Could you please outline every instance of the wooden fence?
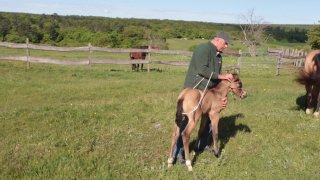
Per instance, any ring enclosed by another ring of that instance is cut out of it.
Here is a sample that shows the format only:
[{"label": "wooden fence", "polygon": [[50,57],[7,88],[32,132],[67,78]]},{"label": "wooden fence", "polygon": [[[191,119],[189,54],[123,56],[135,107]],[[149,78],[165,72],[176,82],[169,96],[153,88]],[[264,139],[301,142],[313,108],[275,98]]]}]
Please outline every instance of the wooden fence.
[{"label": "wooden fence", "polygon": [[276,75],[280,75],[280,69],[296,69],[303,66],[304,65],[304,61],[307,54],[307,52],[302,50],[292,49],[274,49],[268,48],[268,54],[277,58]]},{"label": "wooden fence", "polygon": [[[188,66],[190,62],[172,61],[157,61],[151,60],[150,53],[162,54],[177,55],[181,55],[191,57],[193,52],[187,51],[168,50],[150,49],[137,49],[133,48],[129,49],[114,48],[110,48],[94,47],[89,42],[88,46],[82,47],[59,47],[39,45],[30,44],[27,38],[26,44],[21,44],[4,42],[0,42],[0,46],[9,48],[26,49],[26,56],[0,56],[0,60],[10,60],[25,61],[27,64],[27,70],[30,66],[30,63],[41,63],[60,64],[64,65],[81,64],[83,65],[88,64],[122,64],[126,65],[135,64],[148,64],[147,70],[150,71],[149,64],[161,64],[177,66]],[[37,50],[56,51],[63,52],[88,52],[88,59],[72,60],[64,60],[48,58],[38,57],[34,57],[30,55],[30,50]],[[91,58],[94,51],[99,51],[113,53],[119,53],[142,52],[146,52],[149,54],[146,60],[141,59],[129,60],[128,59],[122,60],[98,59]],[[227,71],[239,71],[239,67],[235,66],[226,66],[222,68]],[[234,56],[234,52],[228,54]]]},{"label": "wooden fence", "polygon": [[[193,52],[187,51],[166,50],[152,49],[122,49],[94,47],[89,42],[88,46],[82,47],[59,47],[39,45],[30,44],[27,38],[26,44],[20,44],[4,42],[0,42],[0,46],[11,48],[26,49],[26,56],[0,56],[0,60],[10,60],[25,61],[27,64],[27,69],[30,67],[30,63],[39,63],[62,64],[66,65],[71,64],[80,64],[84,65],[89,64],[122,64],[126,65],[133,64],[147,64],[147,69],[149,73],[150,70],[150,64],[161,64],[177,66],[188,66],[190,62],[182,61],[161,61],[151,60],[151,53],[161,54],[180,55],[191,57]],[[302,66],[306,55],[306,52],[293,49],[268,49],[267,53],[261,53],[264,55],[272,56],[276,58],[276,75],[280,75],[280,69],[291,69]],[[29,54],[31,49],[38,50],[54,51],[67,52],[88,52],[88,59],[72,60],[66,60],[38,57],[33,57]],[[139,59],[137,60],[131,60],[127,59],[123,60],[95,59],[91,57],[94,51],[99,51],[113,53],[147,52],[149,54],[146,60]],[[233,71],[240,73],[240,68],[246,63],[242,61],[242,57],[246,55],[246,53],[231,51],[226,51],[224,54],[237,57],[237,65],[233,66],[224,66],[223,69],[228,72]],[[260,64],[265,62],[259,62]]]}]

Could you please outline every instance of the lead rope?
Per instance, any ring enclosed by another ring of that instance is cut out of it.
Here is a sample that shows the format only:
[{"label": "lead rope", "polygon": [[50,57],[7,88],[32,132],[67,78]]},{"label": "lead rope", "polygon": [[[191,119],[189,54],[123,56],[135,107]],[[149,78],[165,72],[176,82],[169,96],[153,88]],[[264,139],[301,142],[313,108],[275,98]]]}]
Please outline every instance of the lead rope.
[{"label": "lead rope", "polygon": [[[192,113],[197,110],[202,101],[206,91],[211,78],[213,74],[213,72],[211,72],[211,74],[209,78],[205,88],[203,92],[203,94],[202,94],[197,106],[195,106],[191,112],[185,113],[181,113],[185,115]],[[192,88],[194,89],[205,79],[203,78]]]}]

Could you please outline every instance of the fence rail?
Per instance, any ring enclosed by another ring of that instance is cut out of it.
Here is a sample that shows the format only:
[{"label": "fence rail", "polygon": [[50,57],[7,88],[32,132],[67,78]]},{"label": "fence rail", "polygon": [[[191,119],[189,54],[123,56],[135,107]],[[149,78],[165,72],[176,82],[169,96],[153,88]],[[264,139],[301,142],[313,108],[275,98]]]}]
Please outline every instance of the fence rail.
[{"label": "fence rail", "polygon": [[[189,51],[167,50],[153,49],[140,49],[132,48],[128,49],[116,48],[110,48],[94,47],[89,42],[88,46],[82,47],[59,47],[40,45],[29,44],[28,38],[25,44],[21,44],[5,42],[0,42],[0,46],[9,48],[24,49],[27,51],[26,56],[0,56],[0,59],[5,60],[27,61],[27,65],[28,69],[30,65],[29,63],[41,63],[60,64],[65,65],[88,64],[121,64],[125,65],[136,64],[148,64],[148,72],[149,70],[149,64],[160,64],[176,66],[188,66],[190,62],[172,61],[152,61],[149,55],[146,60],[139,59],[131,60],[119,60],[97,59],[93,59],[91,54],[95,51],[99,51],[113,53],[121,53],[142,52],[160,54],[175,55],[192,56],[193,53]],[[88,59],[76,60],[63,60],[30,56],[30,49],[35,50],[53,51],[64,52],[88,52]],[[228,66],[222,68],[227,71],[234,70],[239,70],[239,68],[234,66]],[[233,52],[225,53],[226,54],[232,56],[238,55]]]},{"label": "fence rail", "polygon": [[109,48],[95,47],[90,45],[82,47],[57,47],[51,46],[37,45],[31,44],[25,43],[27,44],[21,44],[4,42],[0,42],[0,46],[4,47],[20,49],[26,49],[43,50],[50,51],[71,52],[77,52],[82,51],[87,52],[91,50],[92,51],[98,51],[116,53],[120,53],[141,52],[154,53],[163,54],[184,55],[188,56],[192,56],[192,52],[188,51],[168,50],[148,49],[140,49],[132,48],[128,49],[116,48]]},{"label": "fence rail", "polygon": [[[26,56],[0,56],[0,60],[6,60],[27,61],[27,68],[29,68],[31,62],[34,63],[47,63],[54,64],[71,65],[102,64],[121,64],[125,65],[136,64],[147,64],[149,69],[149,64],[160,64],[176,66],[188,66],[190,62],[172,61],[161,61],[151,60],[150,55],[148,56],[146,60],[139,59],[131,60],[119,60],[97,59],[92,59],[92,53],[95,51],[99,51],[113,53],[121,53],[142,52],[160,54],[179,55],[188,56],[192,56],[192,52],[190,51],[165,50],[155,49],[139,49],[133,48],[129,49],[115,48],[110,48],[94,47],[89,42],[88,46],[80,47],[58,47],[41,45],[29,44],[28,38],[25,44],[21,44],[5,42],[0,42],[0,46],[10,48],[22,49],[26,49]],[[265,55],[276,57],[276,75],[280,75],[279,74],[280,69],[287,69],[299,67],[303,65],[306,52],[302,51],[286,49],[274,49],[268,48],[267,52],[259,53]],[[63,60],[39,57],[34,57],[30,56],[30,49],[37,50],[51,51],[66,52],[88,52],[88,59],[72,60]],[[248,55],[244,52],[231,51],[227,51],[223,53],[228,56],[232,56],[237,57],[237,66],[226,66],[222,68],[227,71],[233,70],[239,72],[242,65],[246,64],[246,62],[242,62],[242,57]],[[291,64],[294,66],[287,67],[286,64]],[[263,64],[263,62],[259,62],[256,64]]]},{"label": "fence rail", "polygon": [[[275,49],[268,48],[268,54],[272,55],[277,57],[276,75],[279,75],[280,73],[280,69],[297,69],[297,67],[300,67],[304,65],[304,60],[307,54],[307,52],[302,50],[292,49],[275,48]],[[292,66],[285,65],[288,64]]]}]

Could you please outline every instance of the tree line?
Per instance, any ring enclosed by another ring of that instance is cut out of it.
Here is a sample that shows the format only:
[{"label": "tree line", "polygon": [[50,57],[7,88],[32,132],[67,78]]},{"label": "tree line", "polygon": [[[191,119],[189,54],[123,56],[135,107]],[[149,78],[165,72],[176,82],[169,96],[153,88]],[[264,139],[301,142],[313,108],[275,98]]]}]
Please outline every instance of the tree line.
[{"label": "tree line", "polygon": [[[93,46],[117,48],[129,48],[141,45],[156,45],[162,49],[167,49],[166,39],[175,38],[183,38],[194,39],[196,38],[211,39],[216,32],[221,31],[228,31],[234,39],[242,39],[242,34],[239,25],[235,24],[212,23],[187,21],[147,19],[125,18],[92,17],[94,16],[62,16],[55,13],[51,15],[39,14],[16,13],[0,12],[0,40],[8,42],[23,43],[28,37],[30,42],[35,43],[48,44],[58,46],[77,46],[88,45],[89,41]],[[303,43],[308,41],[308,32],[312,26],[292,25],[267,25],[263,35],[270,36],[272,40],[288,42],[301,42]]]}]

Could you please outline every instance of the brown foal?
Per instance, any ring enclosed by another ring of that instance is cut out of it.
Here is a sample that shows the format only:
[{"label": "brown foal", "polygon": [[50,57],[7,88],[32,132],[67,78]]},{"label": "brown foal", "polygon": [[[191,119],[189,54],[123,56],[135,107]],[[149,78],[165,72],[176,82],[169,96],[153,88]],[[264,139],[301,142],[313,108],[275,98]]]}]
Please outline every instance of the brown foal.
[{"label": "brown foal", "polygon": [[[221,105],[222,99],[227,96],[230,91],[237,96],[241,98],[246,98],[246,92],[242,88],[242,83],[238,75],[234,74],[231,82],[227,80],[222,80],[218,85],[213,88],[203,92],[197,89],[185,88],[180,94],[178,98],[176,117],[176,121],[174,125],[170,154],[168,161],[168,167],[172,166],[174,159],[173,160],[174,147],[176,143],[179,136],[179,127],[185,116],[187,116],[188,120],[188,124],[182,132],[183,147],[184,147],[186,163],[189,171],[192,171],[192,167],[189,154],[189,145],[190,137],[200,118],[202,114],[210,117],[213,133],[213,150],[216,156],[219,154],[218,136],[218,125],[220,117],[220,113],[223,109]],[[204,128],[200,127],[198,135],[197,141],[198,143],[202,129]]]}]

